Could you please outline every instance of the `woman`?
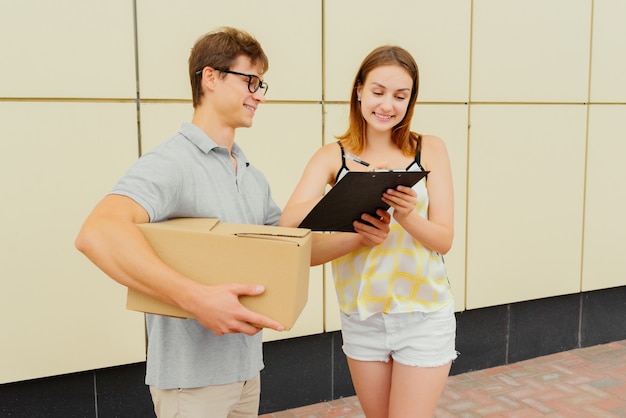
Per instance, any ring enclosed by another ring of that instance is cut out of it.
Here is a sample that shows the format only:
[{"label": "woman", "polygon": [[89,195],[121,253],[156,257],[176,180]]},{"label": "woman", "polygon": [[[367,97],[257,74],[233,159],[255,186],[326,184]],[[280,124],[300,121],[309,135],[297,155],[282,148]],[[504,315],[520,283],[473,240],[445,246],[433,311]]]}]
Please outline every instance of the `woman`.
[{"label": "woman", "polygon": [[372,169],[386,169],[430,172],[412,188],[401,186],[383,193],[382,200],[391,206],[392,217],[389,234],[382,244],[358,249],[331,262],[341,314],[343,345],[358,398],[367,417],[425,417],[433,415],[450,370],[452,360],[456,359],[454,303],[442,256],[450,249],[453,239],[453,190],[450,163],[445,143],[436,136],[416,134],[409,129],[418,92],[418,68],[412,56],[405,50],[396,46],[382,46],[372,51],[363,61],[354,81],[350,105],[349,127],[339,140],[321,147],[310,160],[281,217],[280,225],[296,226],[322,197],[327,185],[333,186],[348,171],[366,171]]}]

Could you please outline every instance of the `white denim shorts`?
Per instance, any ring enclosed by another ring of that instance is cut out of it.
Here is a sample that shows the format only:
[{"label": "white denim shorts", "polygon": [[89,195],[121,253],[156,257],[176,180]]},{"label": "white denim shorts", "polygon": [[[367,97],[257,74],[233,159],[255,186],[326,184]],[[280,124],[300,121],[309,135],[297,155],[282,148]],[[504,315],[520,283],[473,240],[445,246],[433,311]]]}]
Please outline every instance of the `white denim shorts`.
[{"label": "white denim shorts", "polygon": [[454,302],[435,312],[427,313],[418,312],[387,314],[379,313],[372,316],[363,321],[359,319],[358,314],[351,315],[341,314],[343,345],[343,351],[349,358],[362,361],[379,361],[388,362],[391,358],[399,363],[410,366],[427,367],[436,367],[444,365],[457,358],[458,354],[455,348],[456,320],[454,313]]}]

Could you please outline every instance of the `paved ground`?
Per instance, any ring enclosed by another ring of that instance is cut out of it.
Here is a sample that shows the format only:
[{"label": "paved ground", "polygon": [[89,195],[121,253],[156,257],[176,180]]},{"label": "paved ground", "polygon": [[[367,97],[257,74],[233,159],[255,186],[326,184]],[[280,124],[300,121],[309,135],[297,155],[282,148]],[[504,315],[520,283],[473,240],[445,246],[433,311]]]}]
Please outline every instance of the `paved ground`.
[{"label": "paved ground", "polygon": [[[441,418],[459,417],[464,418],[517,418],[548,417],[555,418],[626,417],[626,340],[559,353],[512,364],[449,377],[434,417]],[[263,418],[350,418],[364,417],[356,396],[259,416]]]}]

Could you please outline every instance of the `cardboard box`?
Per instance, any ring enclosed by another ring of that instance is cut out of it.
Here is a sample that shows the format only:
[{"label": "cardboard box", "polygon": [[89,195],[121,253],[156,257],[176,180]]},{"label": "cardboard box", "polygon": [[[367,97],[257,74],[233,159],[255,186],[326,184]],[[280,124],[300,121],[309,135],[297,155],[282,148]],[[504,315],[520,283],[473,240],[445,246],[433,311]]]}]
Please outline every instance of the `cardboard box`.
[{"label": "cardboard box", "polygon": [[[263,284],[266,292],[258,296],[240,296],[241,303],[248,308],[280,322],[287,330],[291,329],[306,304],[308,295],[311,248],[311,234],[309,229],[225,223],[213,218],[178,218],[163,222],[138,225],[140,229],[159,257],[172,268],[191,279],[210,285],[238,283]],[[175,317],[192,318],[190,314],[175,306],[167,304],[130,288],[127,297],[127,309]]]}]

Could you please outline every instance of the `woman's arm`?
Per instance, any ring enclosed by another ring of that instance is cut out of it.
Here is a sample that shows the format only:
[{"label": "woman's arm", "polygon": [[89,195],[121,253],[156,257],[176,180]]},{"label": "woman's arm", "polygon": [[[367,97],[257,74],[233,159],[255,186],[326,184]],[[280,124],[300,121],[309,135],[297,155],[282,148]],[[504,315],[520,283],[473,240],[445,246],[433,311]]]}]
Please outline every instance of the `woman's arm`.
[{"label": "woman's arm", "polygon": [[394,208],[394,219],[410,234],[425,246],[442,254],[446,254],[452,246],[454,232],[454,209],[452,175],[447,149],[444,142],[436,136],[424,136],[422,140],[422,160],[425,169],[429,171],[427,179],[427,186],[429,202],[428,219],[423,218],[414,210],[416,201],[415,193],[412,189],[401,187],[396,190],[388,190],[384,195],[383,200]]},{"label": "woman's arm", "polygon": [[335,143],[326,145],[319,149],[311,158],[307,164],[297,185],[283,210],[279,223],[280,226],[297,227],[310,211],[322,198],[326,190],[326,187],[333,184],[341,163],[341,158],[339,152],[339,148]]},{"label": "woman's arm", "polygon": [[362,219],[370,223],[370,225],[356,221],[353,223],[356,233],[345,232],[331,233],[313,233],[311,260],[311,266],[322,264],[328,262],[365,246],[372,247],[380,244],[388,237],[391,216],[389,212],[379,209],[376,214],[380,217],[375,217],[368,214],[363,214]]},{"label": "woman's arm", "polygon": [[[312,157],[305,168],[302,176],[286,205],[279,221],[279,226],[297,227],[315,205],[323,196],[327,186],[333,184],[336,176],[341,166],[341,158],[338,144],[332,143],[320,148]],[[374,246],[384,242],[389,232],[390,214],[386,211],[379,210],[376,217],[366,214],[362,214],[362,219],[370,223],[370,225],[357,221],[353,222],[356,233],[334,233],[330,234],[314,233],[312,247],[311,265],[322,264],[349,253],[363,246]]]}]

